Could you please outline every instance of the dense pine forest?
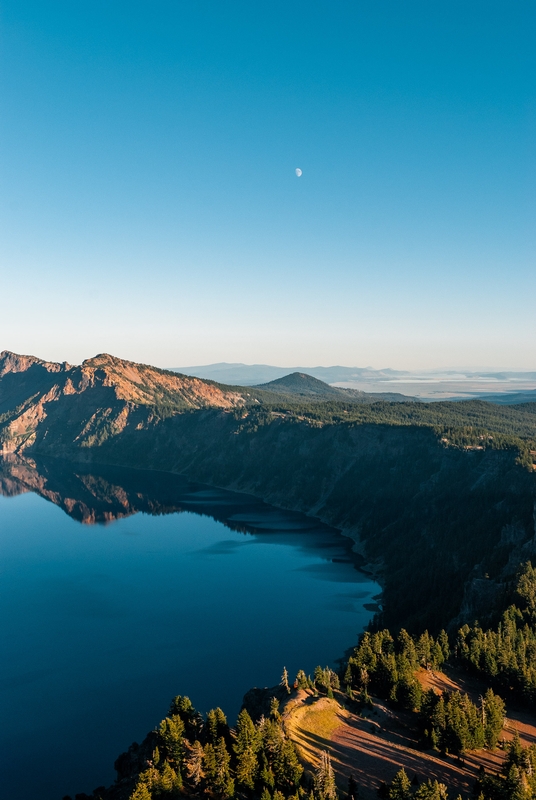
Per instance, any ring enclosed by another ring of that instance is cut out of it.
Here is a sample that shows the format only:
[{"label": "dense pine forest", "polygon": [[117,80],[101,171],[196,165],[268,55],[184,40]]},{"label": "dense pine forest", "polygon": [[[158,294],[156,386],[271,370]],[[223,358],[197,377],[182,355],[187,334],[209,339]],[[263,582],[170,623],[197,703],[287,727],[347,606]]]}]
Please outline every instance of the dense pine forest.
[{"label": "dense pine forest", "polygon": [[514,602],[505,610],[497,627],[493,629],[484,630],[477,624],[471,626],[465,625],[459,630],[455,649],[456,655],[466,669],[482,676],[501,692],[513,692],[533,708],[536,708],[536,571],[529,561],[523,568],[515,589]]}]

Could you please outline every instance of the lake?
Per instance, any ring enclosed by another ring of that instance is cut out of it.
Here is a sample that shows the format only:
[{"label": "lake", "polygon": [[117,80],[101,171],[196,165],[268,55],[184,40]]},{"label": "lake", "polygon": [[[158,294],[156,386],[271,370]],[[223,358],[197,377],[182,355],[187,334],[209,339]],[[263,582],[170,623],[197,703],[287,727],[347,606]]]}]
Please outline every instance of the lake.
[{"label": "lake", "polygon": [[3,653],[0,663],[2,782],[4,796],[14,800],[56,800],[114,782],[113,760],[135,740],[139,741],[165,716],[172,696],[185,693],[202,713],[219,704],[234,724],[244,693],[251,687],[277,685],[285,665],[292,679],[300,668],[311,674],[317,664],[334,666],[370,620],[379,586],[356,568],[348,539],[312,518],[272,507],[252,497],[191,483],[179,476],[163,473],[16,459],[0,462],[0,536],[1,540],[0,631]]}]

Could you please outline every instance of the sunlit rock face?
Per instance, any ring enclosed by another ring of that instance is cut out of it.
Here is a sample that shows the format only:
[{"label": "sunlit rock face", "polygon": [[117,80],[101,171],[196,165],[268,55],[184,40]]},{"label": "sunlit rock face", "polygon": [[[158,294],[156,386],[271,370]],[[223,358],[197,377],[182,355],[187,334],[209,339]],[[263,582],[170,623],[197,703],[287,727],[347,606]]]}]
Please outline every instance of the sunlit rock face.
[{"label": "sunlit rock face", "polygon": [[223,389],[210,382],[119,359],[105,353],[85,361],[79,366],[47,362],[32,356],[22,356],[4,350],[0,355],[0,453],[20,453],[43,443],[53,433],[55,453],[74,447],[91,447],[119,434],[132,425],[140,429],[150,424],[163,412],[169,414],[205,408],[233,409],[245,405],[244,396],[239,392]]}]

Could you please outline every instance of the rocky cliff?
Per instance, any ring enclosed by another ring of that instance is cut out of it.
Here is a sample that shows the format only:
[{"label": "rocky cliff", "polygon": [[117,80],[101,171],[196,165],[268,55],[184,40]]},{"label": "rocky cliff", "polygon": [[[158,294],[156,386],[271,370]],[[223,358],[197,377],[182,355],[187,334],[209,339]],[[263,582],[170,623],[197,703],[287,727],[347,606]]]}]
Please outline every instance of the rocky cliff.
[{"label": "rocky cliff", "polygon": [[416,629],[442,627],[455,617],[469,619],[491,613],[494,602],[522,559],[534,556],[534,507],[536,475],[519,464],[519,452],[504,432],[512,430],[525,437],[536,431],[536,408],[486,410],[486,404],[373,404],[352,415],[344,405],[326,413],[266,402],[267,395],[252,389],[227,387],[102,355],[74,367],[4,352],[0,357],[0,440],[4,453],[61,457],[82,462],[135,466],[181,473],[194,480],[252,494],[276,505],[308,513],[338,527],[351,536],[384,587],[384,623]]},{"label": "rocky cliff", "polygon": [[246,392],[229,390],[214,383],[119,359],[107,354],[101,354],[76,366],[46,362],[32,356],[21,356],[4,350],[0,355],[0,453],[20,453],[29,448],[52,447],[56,454],[77,448],[99,445],[109,437],[120,434],[129,424],[141,429],[162,415],[206,408],[236,408],[244,405]]}]

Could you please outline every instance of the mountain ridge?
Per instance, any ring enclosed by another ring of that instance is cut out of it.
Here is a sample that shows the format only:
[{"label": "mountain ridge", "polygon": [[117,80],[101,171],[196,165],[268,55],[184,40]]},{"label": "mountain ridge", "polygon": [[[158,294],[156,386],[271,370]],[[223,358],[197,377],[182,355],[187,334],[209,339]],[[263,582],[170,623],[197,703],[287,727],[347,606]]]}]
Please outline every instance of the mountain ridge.
[{"label": "mountain ridge", "polygon": [[[383,402],[359,403],[328,397],[322,400],[251,387],[230,387],[101,354],[74,367],[4,352],[0,356],[0,452],[19,456],[63,458],[74,462],[111,464],[174,472],[203,483],[250,494],[280,507],[308,513],[346,532],[369,561],[369,568],[385,584],[385,613],[394,622],[416,627],[422,623],[436,629],[461,611],[464,586],[477,565],[499,583],[508,564],[530,550],[534,535],[536,404],[514,407],[495,406],[481,401],[450,403]],[[506,526],[521,526],[519,554],[500,542]],[[290,379],[323,392],[336,390],[306,375]],[[404,593],[416,564],[421,571],[418,592]],[[442,589],[435,606],[428,598],[439,575]]]},{"label": "mountain ridge", "polygon": [[251,388],[269,390],[310,399],[314,398],[327,400],[332,399],[341,401],[372,402],[384,400],[390,402],[418,402],[417,398],[393,392],[385,393],[368,393],[360,390],[333,386],[304,372],[295,372],[269,382]]}]

